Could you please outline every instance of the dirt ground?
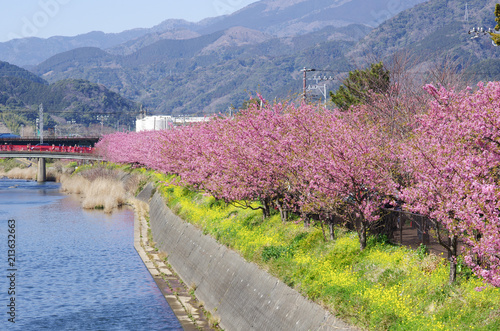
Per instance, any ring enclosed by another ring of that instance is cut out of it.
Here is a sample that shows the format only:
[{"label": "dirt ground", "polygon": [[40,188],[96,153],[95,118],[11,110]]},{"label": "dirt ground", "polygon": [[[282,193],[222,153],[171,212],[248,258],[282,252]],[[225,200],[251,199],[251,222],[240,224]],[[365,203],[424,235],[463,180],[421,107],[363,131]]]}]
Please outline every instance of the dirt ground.
[{"label": "dirt ground", "polygon": [[[423,243],[423,237],[418,228],[412,226],[411,222],[407,222],[403,227],[402,236],[402,242],[401,239],[401,234],[400,230],[394,231],[394,237],[392,241],[396,243],[416,249]],[[428,243],[424,243],[428,248],[430,253],[437,255],[442,255],[443,257],[447,257],[447,253],[443,246],[438,243],[437,239],[435,239],[431,230]]]}]

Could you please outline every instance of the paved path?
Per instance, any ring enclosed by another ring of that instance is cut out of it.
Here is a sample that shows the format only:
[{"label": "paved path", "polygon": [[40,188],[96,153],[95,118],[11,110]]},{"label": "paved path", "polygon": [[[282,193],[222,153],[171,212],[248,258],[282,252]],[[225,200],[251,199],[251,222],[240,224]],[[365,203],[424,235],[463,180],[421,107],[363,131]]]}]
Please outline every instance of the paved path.
[{"label": "paved path", "polygon": [[152,247],[148,240],[148,233],[149,227],[145,219],[141,217],[135,211],[134,228],[134,246],[139,255],[161,291],[172,310],[181,324],[183,330],[189,331],[212,330],[209,326],[197,302],[195,302],[189,294],[188,290],[172,272],[160,257],[156,249]]},{"label": "paved path", "polygon": [[[419,237],[417,229],[413,229],[410,224],[405,224],[403,228],[403,238],[402,245],[410,247],[414,249],[418,248],[422,242],[422,239]],[[429,252],[439,256],[447,257],[447,252],[444,247],[440,245],[436,239],[431,235],[429,244],[425,244],[429,250]],[[393,242],[401,244],[400,234],[399,230],[394,232],[394,237]]]}]

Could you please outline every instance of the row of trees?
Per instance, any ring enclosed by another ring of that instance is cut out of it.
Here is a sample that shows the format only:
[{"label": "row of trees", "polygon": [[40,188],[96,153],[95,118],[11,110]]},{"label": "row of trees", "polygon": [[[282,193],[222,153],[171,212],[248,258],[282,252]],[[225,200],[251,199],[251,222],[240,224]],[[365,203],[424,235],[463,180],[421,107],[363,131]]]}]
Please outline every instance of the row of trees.
[{"label": "row of trees", "polygon": [[462,241],[464,261],[480,276],[495,286],[500,286],[500,188],[499,184],[500,146],[500,82],[478,86],[474,92],[469,89],[457,92],[429,85],[425,87],[428,97],[426,102],[394,91],[402,87],[395,84],[382,93],[372,93],[369,104],[360,104],[343,111],[326,109],[319,105],[284,102],[252,104],[234,117],[216,117],[205,123],[158,132],[120,133],[106,136],[96,147],[111,162],[139,164],[169,174],[176,174],[183,185],[206,191],[219,199],[245,208],[262,209],[265,218],[273,208],[278,209],[284,222],[290,213],[298,214],[306,221],[314,215],[330,227],[332,236],[334,220],[342,220],[349,223],[358,233],[361,250],[366,247],[367,235],[383,214],[382,207],[402,201],[407,209],[425,215],[434,221],[439,242],[450,252],[450,282],[456,278],[457,241]]}]

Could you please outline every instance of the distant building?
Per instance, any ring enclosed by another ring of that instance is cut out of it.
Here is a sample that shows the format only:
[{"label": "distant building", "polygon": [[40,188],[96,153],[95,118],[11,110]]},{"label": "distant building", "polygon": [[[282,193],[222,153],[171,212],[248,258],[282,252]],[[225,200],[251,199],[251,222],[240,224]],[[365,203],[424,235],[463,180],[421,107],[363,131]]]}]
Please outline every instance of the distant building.
[{"label": "distant building", "polygon": [[179,125],[183,125],[189,123],[202,122],[210,120],[208,117],[179,116],[175,117],[166,115],[158,115],[156,116],[147,116],[140,118],[136,118],[136,132],[156,130],[164,130],[170,127]]},{"label": "distant building", "polygon": [[168,128],[168,123],[171,122],[171,116],[147,116],[145,117],[136,119],[136,132],[156,130],[163,130]]}]

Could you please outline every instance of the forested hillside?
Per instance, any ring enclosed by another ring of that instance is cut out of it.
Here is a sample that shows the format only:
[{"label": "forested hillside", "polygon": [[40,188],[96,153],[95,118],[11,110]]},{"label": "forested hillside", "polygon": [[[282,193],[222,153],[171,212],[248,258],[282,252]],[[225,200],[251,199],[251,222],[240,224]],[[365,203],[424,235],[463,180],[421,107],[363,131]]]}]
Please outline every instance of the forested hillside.
[{"label": "forested hillside", "polygon": [[327,27],[306,35],[286,38],[276,38],[258,31],[242,28],[234,28],[187,40],[161,40],[126,56],[113,55],[96,48],[82,48],[55,55],[32,70],[51,82],[69,78],[81,78],[103,84],[128,98],[141,103],[150,111],[159,113],[186,114],[208,114],[226,111],[229,105],[237,107],[256,92],[275,97],[284,97],[301,93],[301,76],[299,70],[305,66],[332,70],[328,75],[334,75],[352,68],[343,56],[346,51],[354,46],[355,42],[367,34],[371,29],[361,25],[353,25],[341,28]]},{"label": "forested hillside", "polygon": [[[309,5],[309,11],[299,17],[304,27],[308,21],[321,25],[327,13],[347,13],[360,3],[356,1],[330,4],[320,0],[289,2],[275,0],[258,2],[232,15],[209,22],[196,32],[210,31],[210,27],[224,27],[239,17],[246,28],[232,28],[189,39],[161,40],[154,42],[142,38],[121,48],[122,56],[95,49],[78,49],[58,55],[35,67],[33,71],[50,82],[68,78],[80,78],[103,84],[132,100],[142,103],[151,113],[182,114],[208,114],[227,111],[229,106],[238,107],[253,94],[260,93],[269,98],[299,97],[302,92],[302,77],[300,70],[305,67],[322,70],[316,74],[335,78],[327,84],[327,90],[335,90],[349,70],[366,67],[369,63],[383,61],[389,64],[394,54],[406,53],[415,72],[425,76],[429,69],[447,63],[448,67],[461,71],[465,69],[471,83],[496,76],[495,66],[485,69],[482,61],[498,58],[498,48],[492,46],[486,35],[472,40],[468,32],[472,26],[494,27],[494,0],[445,0],[415,1],[416,6],[401,12],[373,29],[361,24],[337,27],[331,22],[321,29],[307,33],[297,32],[286,37],[276,37],[277,30],[273,30],[282,17],[297,15],[296,9]],[[258,27],[246,24],[242,14],[253,12],[264,15],[258,20],[270,20],[270,12],[277,15],[274,21]],[[365,17],[367,25],[371,19],[366,10],[371,8],[372,14],[389,9],[387,2],[372,2],[359,17]],[[184,29],[193,28],[177,22]],[[467,3],[469,16],[465,17]],[[351,16],[344,14],[346,21]],[[316,84],[312,80],[308,85]]]},{"label": "forested hillside", "polygon": [[18,133],[21,125],[28,126],[33,126],[38,116],[39,105],[43,104],[45,114],[44,119],[47,128],[52,128],[59,123],[70,122],[86,126],[100,122],[97,116],[106,116],[107,123],[115,123],[119,121],[124,125],[132,125],[134,119],[138,112],[138,105],[109,90],[105,86],[82,80],[63,80],[50,85],[45,82],[40,83],[35,81],[16,77],[0,77],[0,120],[6,124],[11,131]]},{"label": "forested hillside", "polygon": [[[352,58],[359,59],[369,56],[381,59],[387,58],[398,52],[405,52],[411,55],[415,64],[421,63],[423,69],[433,64],[446,62],[454,64],[457,69],[466,69],[482,62],[500,58],[500,49],[492,45],[491,41],[488,36],[482,36],[473,40],[468,32],[473,27],[494,28],[496,24],[494,14],[495,0],[431,0],[411,8],[388,20],[375,29],[354,48],[348,55]],[[468,71],[475,74],[468,76],[475,80],[488,79],[500,73],[489,70],[483,76],[484,66],[475,66]],[[466,4],[468,14],[466,18]],[[479,68],[483,68],[479,71],[475,71]]]},{"label": "forested hillside", "polygon": [[6,62],[0,61],[0,77],[13,77],[25,79],[34,82],[41,84],[48,84],[47,82],[38,76],[34,74],[29,71]]},{"label": "forested hillside", "polygon": [[[268,99],[291,97],[299,97],[302,92],[302,76],[300,71],[303,67],[318,69],[317,75],[335,78],[326,85],[327,90],[336,90],[349,70],[362,68],[373,62],[383,61],[388,64],[394,54],[405,53],[414,67],[412,72],[426,74],[429,68],[438,67],[445,63],[459,71],[465,70],[472,83],[481,79],[490,79],[499,76],[498,66],[490,60],[499,58],[498,48],[494,48],[486,35],[472,40],[468,32],[472,26],[494,27],[494,1],[490,0],[417,0],[396,6],[389,1],[375,1],[364,7],[356,19],[364,18],[364,24],[335,25],[327,13],[344,16],[344,23],[353,17],[346,15],[356,6],[361,6],[359,1],[327,2],[320,0],[305,0],[290,2],[278,0],[268,0],[257,2],[231,15],[206,20],[195,24],[179,20],[168,20],[153,29],[153,33],[126,42],[107,51],[96,47],[77,48],[52,57],[30,70],[50,83],[66,79],[84,79],[104,86],[142,105],[151,113],[176,114],[209,114],[227,111],[228,107],[238,107],[251,96],[261,92]],[[255,26],[247,22],[245,14],[258,13],[263,25]],[[385,12],[387,20],[374,29],[368,26],[375,17],[381,16]],[[278,36],[287,26],[291,34]],[[214,27],[229,28],[209,33]],[[293,32],[293,26],[300,26],[304,29]],[[285,16],[291,20],[285,24],[282,20]],[[321,97],[316,90],[316,101]],[[242,26],[234,27],[237,20]],[[307,85],[316,85],[313,80]],[[465,9],[467,3],[468,17]]]}]

